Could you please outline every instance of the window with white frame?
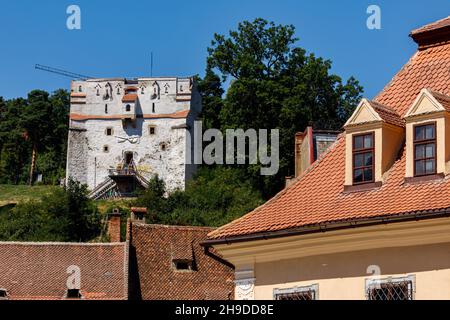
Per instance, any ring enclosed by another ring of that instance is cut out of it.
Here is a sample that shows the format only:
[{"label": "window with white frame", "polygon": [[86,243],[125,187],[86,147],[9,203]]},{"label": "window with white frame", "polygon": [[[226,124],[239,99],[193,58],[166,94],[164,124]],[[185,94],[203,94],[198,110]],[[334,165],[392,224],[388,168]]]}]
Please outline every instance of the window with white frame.
[{"label": "window with white frame", "polygon": [[274,289],[274,300],[318,300],[318,286],[316,283],[315,285],[298,287],[283,289]]},{"label": "window with white frame", "polygon": [[407,277],[398,278],[376,279],[366,279],[366,296],[368,300],[413,300],[415,289],[415,276],[409,276]]}]

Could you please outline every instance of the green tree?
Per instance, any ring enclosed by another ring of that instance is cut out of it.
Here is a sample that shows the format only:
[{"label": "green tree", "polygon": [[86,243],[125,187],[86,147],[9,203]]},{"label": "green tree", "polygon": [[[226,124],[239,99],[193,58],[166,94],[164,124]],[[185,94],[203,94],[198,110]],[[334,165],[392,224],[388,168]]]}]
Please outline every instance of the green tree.
[{"label": "green tree", "polygon": [[233,220],[252,210],[263,202],[260,192],[253,188],[249,181],[242,177],[240,170],[233,168],[221,167],[211,168],[205,167],[200,169],[195,178],[187,184],[185,191],[176,191],[164,198],[164,182],[157,177],[152,179],[151,186],[136,201],[134,205],[147,207],[149,211],[148,223],[155,223],[182,225],[215,226],[220,226]]},{"label": "green tree", "polygon": [[39,90],[34,90],[28,94],[28,103],[24,104],[22,116],[20,119],[20,125],[24,130],[25,137],[30,140],[32,148],[29,179],[30,186],[33,182],[37,156],[38,155],[38,151],[44,147],[44,138],[49,132],[51,125],[51,104],[49,100],[49,95],[47,92]]},{"label": "green tree", "polygon": [[39,201],[32,201],[20,203],[8,212],[2,212],[0,216],[0,241],[58,241],[81,242],[92,240],[100,235],[101,227],[101,218],[94,203],[88,199],[86,187],[74,181],[69,181],[67,188],[59,188]]},{"label": "green tree", "polygon": [[220,109],[218,120],[221,130],[238,128],[247,129],[280,129],[280,169],[277,175],[273,177],[260,176],[258,166],[249,166],[244,169],[255,185],[261,190],[267,199],[283,187],[284,177],[292,173],[294,165],[294,136],[296,132],[302,131],[311,123],[322,129],[340,129],[346,119],[353,111],[361,97],[362,88],[353,77],[344,83],[340,77],[330,73],[331,61],[316,57],[314,54],[307,54],[305,50],[296,46],[295,29],[292,25],[278,25],[259,18],[251,22],[245,21],[239,24],[237,31],[230,31],[228,36],[216,34],[208,51],[207,65],[219,75],[224,81],[231,77],[230,85]]}]

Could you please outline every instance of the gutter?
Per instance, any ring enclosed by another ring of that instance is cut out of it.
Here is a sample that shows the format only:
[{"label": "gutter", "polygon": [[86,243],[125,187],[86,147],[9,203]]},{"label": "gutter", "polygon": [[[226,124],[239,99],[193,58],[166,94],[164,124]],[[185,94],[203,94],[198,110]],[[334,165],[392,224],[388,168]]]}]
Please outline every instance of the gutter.
[{"label": "gutter", "polygon": [[441,209],[417,211],[388,216],[381,216],[363,219],[353,219],[345,221],[328,222],[296,228],[270,232],[264,232],[247,235],[217,239],[207,240],[201,243],[202,246],[207,247],[222,244],[228,244],[260,240],[265,240],[291,236],[294,236],[341,230],[360,227],[365,227],[393,223],[425,220],[439,218],[450,217],[450,207]]}]

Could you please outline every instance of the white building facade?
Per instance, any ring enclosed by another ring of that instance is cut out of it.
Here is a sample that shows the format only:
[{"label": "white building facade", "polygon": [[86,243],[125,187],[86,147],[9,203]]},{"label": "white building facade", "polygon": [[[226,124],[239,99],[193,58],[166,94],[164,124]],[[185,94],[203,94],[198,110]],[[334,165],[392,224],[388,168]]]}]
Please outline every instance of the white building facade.
[{"label": "white building facade", "polygon": [[132,80],[122,79],[91,79],[83,81],[73,81],[71,85],[71,98],[67,161],[67,178],[72,178],[88,186],[94,199],[132,195],[140,188],[146,188],[149,180],[156,175],[164,180],[168,192],[178,189],[184,189],[186,181],[190,179],[195,171],[195,166],[191,160],[193,145],[193,125],[201,110],[201,99],[192,78],[141,78]]}]

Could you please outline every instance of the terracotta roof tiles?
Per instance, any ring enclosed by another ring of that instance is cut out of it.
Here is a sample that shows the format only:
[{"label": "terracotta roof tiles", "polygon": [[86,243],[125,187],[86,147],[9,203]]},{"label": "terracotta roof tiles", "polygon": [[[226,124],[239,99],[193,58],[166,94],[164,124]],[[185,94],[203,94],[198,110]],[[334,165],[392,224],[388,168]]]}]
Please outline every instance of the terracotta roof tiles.
[{"label": "terracotta roof tiles", "polygon": [[0,287],[7,290],[8,298],[14,300],[54,300],[63,299],[67,293],[68,267],[77,265],[80,269],[81,283],[80,291],[84,299],[115,300],[128,299],[128,276],[127,272],[128,254],[126,243],[102,244],[54,243],[0,242]]},{"label": "terracotta roof tiles", "polygon": [[[206,300],[226,300],[233,297],[234,287],[233,269],[207,254],[200,243],[206,240],[207,234],[214,228],[152,225],[133,223],[130,228],[130,243],[131,249],[130,274],[138,276],[131,279],[130,287],[132,292],[137,295],[130,298],[149,300]],[[186,260],[192,262],[192,270],[176,270],[173,260]],[[220,258],[217,252],[212,253]]]}]

